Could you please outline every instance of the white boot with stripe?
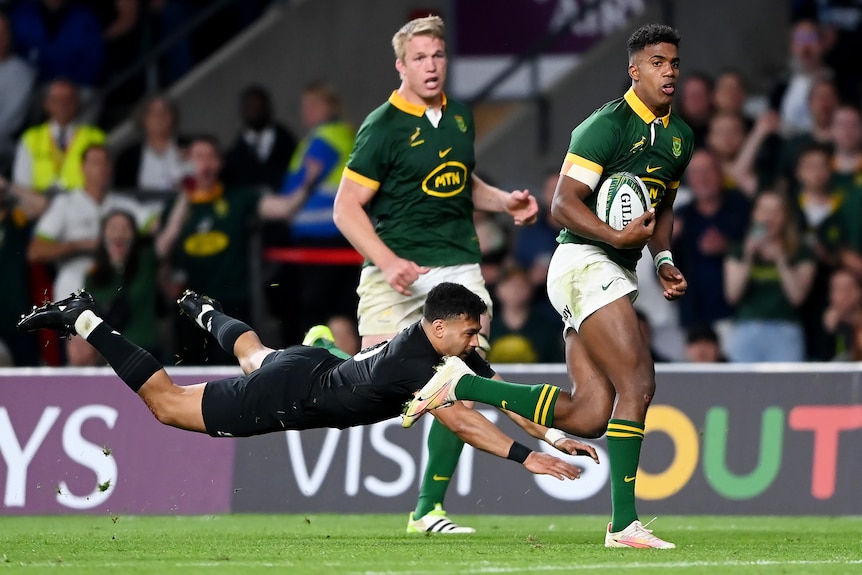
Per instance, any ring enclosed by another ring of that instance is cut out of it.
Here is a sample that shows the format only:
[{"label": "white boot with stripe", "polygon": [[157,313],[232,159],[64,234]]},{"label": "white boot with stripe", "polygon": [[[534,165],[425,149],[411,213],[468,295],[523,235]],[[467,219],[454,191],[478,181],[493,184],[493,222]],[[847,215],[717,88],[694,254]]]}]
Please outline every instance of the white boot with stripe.
[{"label": "white boot with stripe", "polygon": [[433,533],[456,534],[463,534],[474,533],[476,530],[470,527],[460,526],[447,519],[446,512],[442,509],[442,505],[438,503],[433,510],[422,517],[414,520],[412,511],[410,514],[407,529],[407,533]]}]

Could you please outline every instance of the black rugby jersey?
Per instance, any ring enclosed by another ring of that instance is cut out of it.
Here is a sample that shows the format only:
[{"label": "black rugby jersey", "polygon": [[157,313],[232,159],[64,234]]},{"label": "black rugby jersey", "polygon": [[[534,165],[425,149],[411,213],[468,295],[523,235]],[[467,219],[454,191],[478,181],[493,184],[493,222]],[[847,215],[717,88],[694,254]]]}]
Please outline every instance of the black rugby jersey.
[{"label": "black rugby jersey", "polygon": [[[402,331],[389,341],[362,351],[333,367],[327,362],[320,366],[323,371],[315,376],[308,398],[303,403],[303,411],[315,427],[329,427],[342,428],[378,422],[401,414],[404,403],[413,397],[413,393],[423,387],[434,374],[434,369],[442,360],[442,356],[435,351],[422,328],[420,321]],[[476,374],[490,378],[495,374],[490,365],[475,350],[464,360]]]}]

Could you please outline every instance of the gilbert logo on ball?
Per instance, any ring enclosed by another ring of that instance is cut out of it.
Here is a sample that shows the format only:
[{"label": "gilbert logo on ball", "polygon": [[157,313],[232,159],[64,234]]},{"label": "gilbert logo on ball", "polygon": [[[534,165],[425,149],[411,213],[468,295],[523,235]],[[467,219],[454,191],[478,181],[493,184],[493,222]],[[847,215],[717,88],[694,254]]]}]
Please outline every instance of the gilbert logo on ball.
[{"label": "gilbert logo on ball", "polygon": [[651,204],[650,193],[641,179],[632,173],[625,172],[613,173],[605,179],[599,188],[596,201],[596,214],[604,222],[616,230],[621,230],[633,220],[640,216],[648,210]]}]

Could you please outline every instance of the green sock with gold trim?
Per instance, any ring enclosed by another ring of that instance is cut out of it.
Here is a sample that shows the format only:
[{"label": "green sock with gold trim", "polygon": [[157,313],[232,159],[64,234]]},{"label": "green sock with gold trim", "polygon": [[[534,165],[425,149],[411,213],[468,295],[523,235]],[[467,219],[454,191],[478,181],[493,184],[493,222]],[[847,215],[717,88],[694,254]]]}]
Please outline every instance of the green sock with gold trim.
[{"label": "green sock with gold trim", "polygon": [[429,454],[417,504],[413,517],[419,519],[434,509],[436,503],[443,503],[445,494],[457,465],[464,443],[460,438],[440,423],[434,418],[430,429],[427,442]]},{"label": "green sock with gold trim", "polygon": [[638,518],[635,502],[635,481],[644,434],[644,424],[636,422],[618,419],[610,419],[607,430],[607,443],[610,466],[611,497],[613,510],[611,531],[616,532],[626,528],[630,523]]},{"label": "green sock with gold trim", "polygon": [[475,375],[465,375],[459,380],[455,389],[455,396],[460,400],[471,400],[502,408],[511,411],[542,425],[552,428],[554,413],[554,407],[560,388],[549,384],[527,385],[495,380]]}]

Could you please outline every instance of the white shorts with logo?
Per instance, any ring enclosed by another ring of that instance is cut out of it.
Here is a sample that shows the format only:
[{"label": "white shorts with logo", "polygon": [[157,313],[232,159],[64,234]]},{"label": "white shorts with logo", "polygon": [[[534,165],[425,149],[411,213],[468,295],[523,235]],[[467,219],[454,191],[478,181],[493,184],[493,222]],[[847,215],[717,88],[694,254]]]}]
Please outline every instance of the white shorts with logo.
[{"label": "white shorts with logo", "polygon": [[635,273],[612,261],[602,249],[596,246],[577,244],[560,244],[556,249],[550,262],[547,283],[548,296],[553,306],[560,315],[566,327],[578,330],[584,320],[597,310],[626,295],[633,303],[637,296],[637,277]]},{"label": "white shorts with logo", "polygon": [[491,301],[478,263],[451,266],[433,267],[425,274],[420,275],[416,282],[410,286],[411,296],[402,295],[393,289],[386,280],[381,270],[375,266],[367,266],[362,270],[357,291],[359,297],[358,314],[358,329],[361,336],[396,334],[421,318],[426,296],[433,287],[444,282],[450,282],[462,284],[478,296],[487,304],[489,318],[492,311]]}]

